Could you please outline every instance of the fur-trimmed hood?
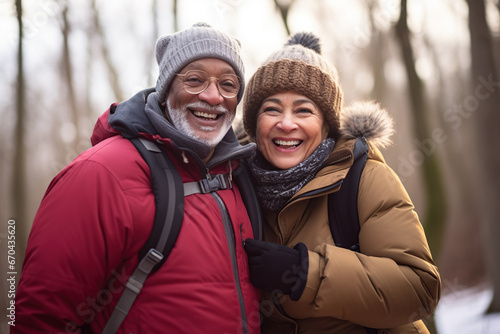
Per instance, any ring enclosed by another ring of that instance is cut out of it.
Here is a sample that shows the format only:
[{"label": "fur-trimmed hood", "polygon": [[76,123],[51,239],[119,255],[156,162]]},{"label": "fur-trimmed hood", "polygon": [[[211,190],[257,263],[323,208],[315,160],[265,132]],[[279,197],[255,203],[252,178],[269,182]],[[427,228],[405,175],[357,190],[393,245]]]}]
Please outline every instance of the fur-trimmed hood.
[{"label": "fur-trimmed hood", "polygon": [[391,138],[394,132],[393,120],[385,109],[381,108],[379,104],[372,101],[367,101],[365,102],[356,102],[343,108],[340,119],[340,132],[342,136],[348,139],[353,139],[359,137],[364,137],[373,145],[378,148],[384,148],[392,144]]}]

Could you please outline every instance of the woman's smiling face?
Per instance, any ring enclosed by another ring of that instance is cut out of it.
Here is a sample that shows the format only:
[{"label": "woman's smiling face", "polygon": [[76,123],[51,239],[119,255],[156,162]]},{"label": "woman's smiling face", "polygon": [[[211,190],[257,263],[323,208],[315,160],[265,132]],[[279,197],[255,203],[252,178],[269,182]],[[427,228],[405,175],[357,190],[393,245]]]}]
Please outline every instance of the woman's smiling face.
[{"label": "woman's smiling face", "polygon": [[256,135],[256,141],[259,149],[268,162],[280,169],[288,169],[297,165],[307,159],[327,136],[328,129],[322,112],[312,100],[300,94],[291,91],[287,92],[281,92],[270,96],[264,100],[258,112]]}]

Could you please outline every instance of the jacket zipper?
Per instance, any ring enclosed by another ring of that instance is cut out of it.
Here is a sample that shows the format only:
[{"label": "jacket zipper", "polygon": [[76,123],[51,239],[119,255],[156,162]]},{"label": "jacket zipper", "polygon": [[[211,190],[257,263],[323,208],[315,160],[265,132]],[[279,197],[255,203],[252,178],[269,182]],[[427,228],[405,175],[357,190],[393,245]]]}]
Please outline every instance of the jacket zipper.
[{"label": "jacket zipper", "polygon": [[[343,179],[338,181],[333,184],[317,189],[304,193],[290,201],[286,202],[280,209],[279,212],[280,212],[291,203],[301,199],[305,197],[314,196],[316,196],[324,192],[327,192],[343,183]],[[352,155],[348,155],[332,162],[329,164],[335,164],[349,159],[353,156]],[[277,218],[280,215],[278,214]]]},{"label": "jacket zipper", "polygon": [[216,192],[212,192],[211,194],[215,200],[219,208],[221,214],[224,227],[228,244],[229,252],[231,259],[236,288],[237,291],[240,308],[242,323],[242,333],[248,334],[248,326],[244,302],[243,295],[240,282],[236,256],[236,242],[235,235],[230,217],[227,211],[226,207],[224,203],[220,197]]},{"label": "jacket zipper", "polygon": [[301,199],[305,197],[311,197],[319,195],[325,192],[327,192],[337,187],[343,183],[343,179],[342,179],[328,186],[310,191],[302,194],[294,199],[294,201]]},{"label": "jacket zipper", "polygon": [[240,235],[242,246],[243,248],[245,244],[245,240],[243,236],[243,226],[244,225],[240,224]]},{"label": "jacket zipper", "polygon": [[279,216],[284,209],[293,202],[299,201],[300,200],[306,197],[313,197],[329,191],[337,187],[343,183],[343,179],[325,187],[313,190],[310,191],[299,196],[295,198],[291,201],[286,202],[279,210],[278,213],[275,218],[275,225],[277,228],[278,236],[280,244],[284,244],[284,240],[282,231],[281,227],[279,223]]}]

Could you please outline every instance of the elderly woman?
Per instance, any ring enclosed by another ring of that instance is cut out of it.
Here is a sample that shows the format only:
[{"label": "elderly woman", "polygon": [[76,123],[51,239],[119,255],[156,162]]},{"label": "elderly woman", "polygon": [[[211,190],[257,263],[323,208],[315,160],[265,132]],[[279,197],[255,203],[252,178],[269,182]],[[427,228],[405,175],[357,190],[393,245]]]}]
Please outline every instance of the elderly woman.
[{"label": "elderly woman", "polygon": [[[249,82],[243,105],[243,124],[249,137],[256,141],[258,150],[249,163],[255,182],[260,202],[265,214],[264,241],[246,239],[245,248],[248,255],[252,283],[264,291],[261,305],[262,333],[430,333],[421,320],[433,314],[440,296],[440,277],[431,255],[422,226],[409,197],[398,177],[386,163],[379,149],[390,143],[392,121],[386,112],[373,103],[358,103],[342,111],[342,93],[336,71],[320,54],[319,38],[311,34],[296,34],[282,49],[275,53],[258,69]],[[337,246],[331,232],[328,210],[328,195],[337,191],[353,163],[353,148],[357,137],[364,137],[368,144],[368,158],[360,178],[358,195],[359,237],[359,252]]]}]

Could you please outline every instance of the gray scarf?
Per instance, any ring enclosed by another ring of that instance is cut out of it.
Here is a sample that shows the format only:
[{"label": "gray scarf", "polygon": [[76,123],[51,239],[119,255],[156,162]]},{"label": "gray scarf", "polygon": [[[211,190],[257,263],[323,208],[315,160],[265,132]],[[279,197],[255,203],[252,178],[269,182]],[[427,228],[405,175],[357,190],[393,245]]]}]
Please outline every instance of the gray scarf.
[{"label": "gray scarf", "polygon": [[322,167],[335,146],[335,142],[333,138],[326,138],[307,159],[292,168],[284,170],[277,169],[266,160],[259,151],[249,159],[249,165],[256,182],[256,190],[261,206],[269,210],[274,211],[279,209],[297,192],[306,184],[313,179],[316,174]]}]

